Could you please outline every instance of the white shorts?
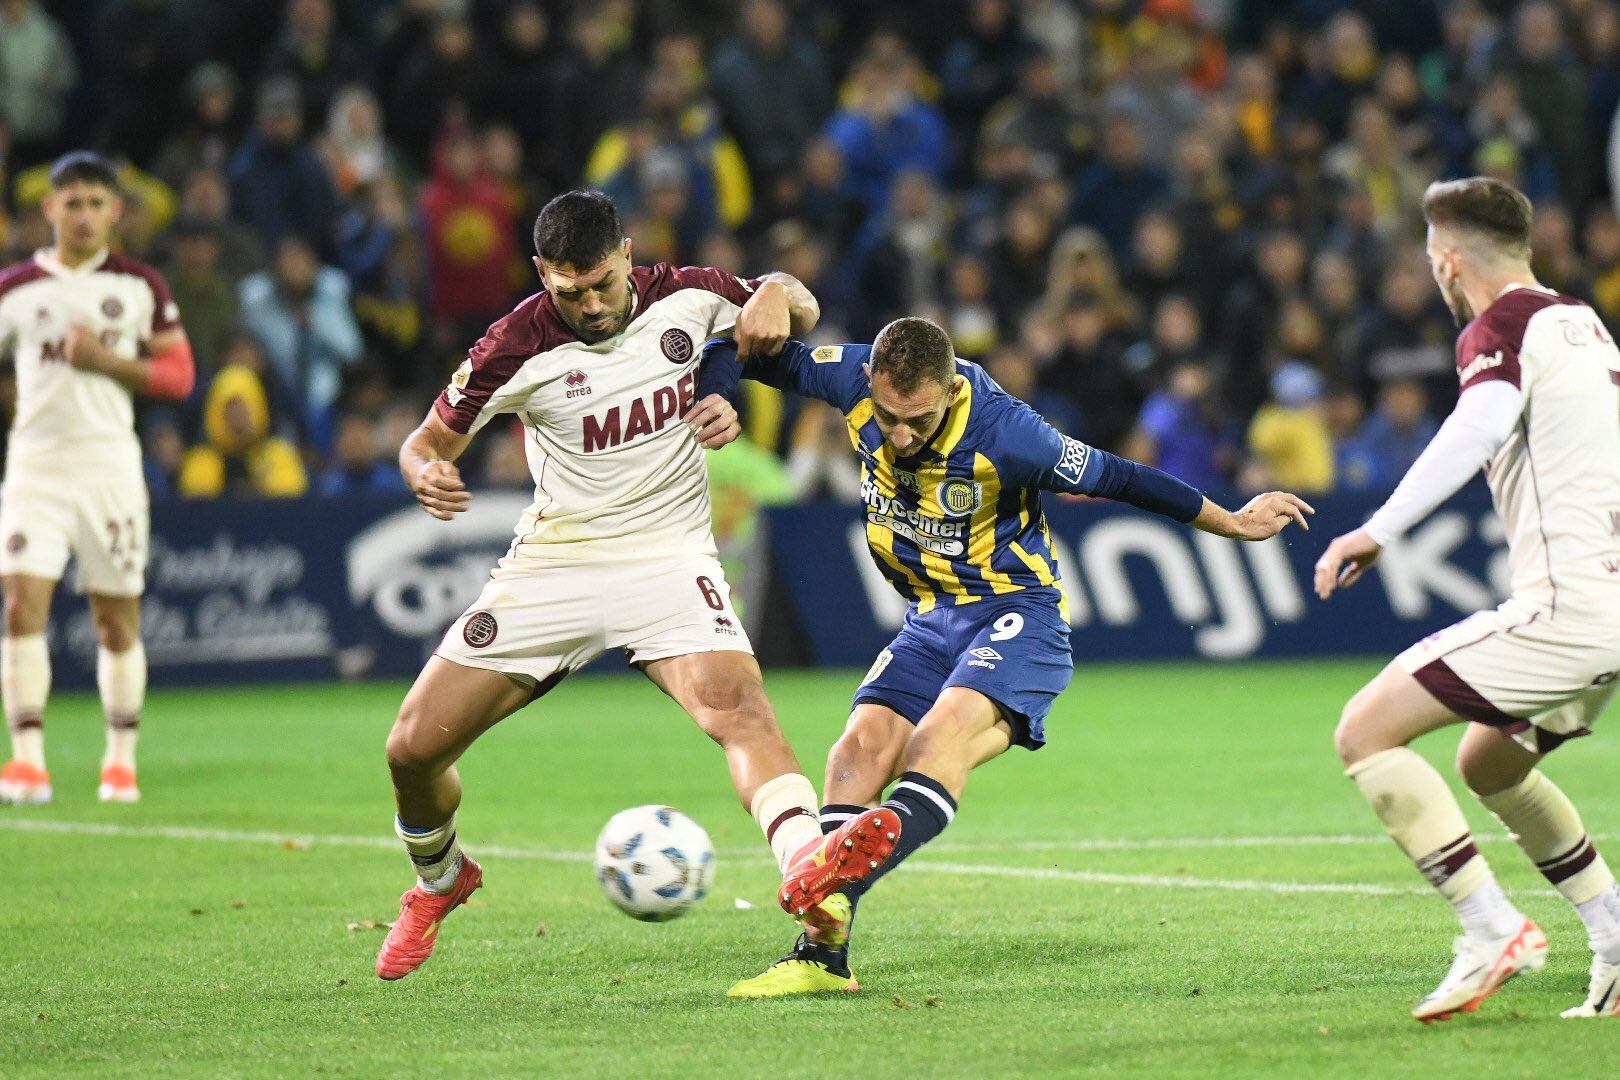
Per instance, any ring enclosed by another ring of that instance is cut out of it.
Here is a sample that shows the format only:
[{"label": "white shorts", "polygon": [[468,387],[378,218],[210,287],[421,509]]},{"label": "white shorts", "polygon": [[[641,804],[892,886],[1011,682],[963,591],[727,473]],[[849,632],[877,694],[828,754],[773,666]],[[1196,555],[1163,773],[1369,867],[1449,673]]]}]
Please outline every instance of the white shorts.
[{"label": "white shorts", "polygon": [[520,676],[546,687],[610,649],[624,648],[632,664],[692,653],[753,650],[733,605],[719,561],[700,555],[624,564],[585,564],[539,569],[529,566],[500,565],[474,604],[450,627],[435,653],[456,663]]},{"label": "white shorts", "polygon": [[1496,727],[1534,752],[1545,753],[1570,738],[1590,733],[1590,725],[1609,704],[1620,678],[1620,627],[1561,621],[1531,607],[1510,600],[1497,609],[1479,612],[1422,640],[1399,655],[1395,661],[1446,707],[1466,719]]},{"label": "white shorts", "polygon": [[0,573],[28,575],[59,582],[71,556],[77,564],[76,591],[111,596],[140,596],[144,590],[150,527],[149,499],[144,479],[120,480],[104,477],[90,481],[9,475],[0,487]]}]

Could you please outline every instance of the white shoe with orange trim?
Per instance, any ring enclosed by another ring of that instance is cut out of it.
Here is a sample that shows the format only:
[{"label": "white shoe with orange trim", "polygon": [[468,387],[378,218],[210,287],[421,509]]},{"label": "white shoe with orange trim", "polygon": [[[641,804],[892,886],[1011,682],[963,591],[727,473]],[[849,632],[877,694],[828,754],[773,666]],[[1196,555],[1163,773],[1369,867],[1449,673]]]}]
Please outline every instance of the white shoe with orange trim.
[{"label": "white shoe with orange trim", "polygon": [[50,802],[52,797],[51,781],[47,771],[28,762],[13,760],[0,769],[0,804],[31,805],[42,805]]},{"label": "white shoe with orange trim", "polygon": [[1412,1010],[1413,1017],[1426,1023],[1448,1020],[1459,1012],[1473,1012],[1510,979],[1521,972],[1539,970],[1544,966],[1547,950],[1547,939],[1537,924],[1527,918],[1515,933],[1501,938],[1482,940],[1463,935],[1454,941],[1455,960],[1447,975],[1436,989]]},{"label": "white shoe with orange trim", "polygon": [[134,769],[121,765],[107,765],[101,770],[98,797],[101,802],[134,803],[139,801],[140,794]]}]

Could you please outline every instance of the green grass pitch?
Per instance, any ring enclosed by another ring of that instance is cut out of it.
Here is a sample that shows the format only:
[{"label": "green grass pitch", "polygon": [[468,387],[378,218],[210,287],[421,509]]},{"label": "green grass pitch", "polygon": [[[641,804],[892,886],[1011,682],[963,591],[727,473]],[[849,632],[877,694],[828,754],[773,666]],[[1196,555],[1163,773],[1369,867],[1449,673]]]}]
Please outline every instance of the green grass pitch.
[{"label": "green grass pitch", "polygon": [[[392,838],[382,747],[402,686],[327,686],[154,693],[146,711],[139,807],[100,807],[93,795],[101,738],[98,709],[88,696],[58,696],[46,725],[56,804],[0,811],[0,1076],[157,1075],[935,1076],[1096,1075],[1169,1076],[1600,1075],[1620,1057],[1620,1025],[1559,1020],[1558,1012],[1583,998],[1589,953],[1578,921],[1471,798],[1463,803],[1503,881],[1554,942],[1547,970],[1512,984],[1475,1016],[1425,1029],[1406,1013],[1447,967],[1453,919],[1384,837],[1336,763],[1329,738],[1342,701],[1378,666],[1367,663],[1085,666],[1047,723],[1052,745],[1035,756],[1016,750],[975,774],[952,830],[868,897],[852,958],[864,992],[836,998],[730,1003],[723,992],[787,950],[795,932],[772,903],[775,875],[754,824],[733,801],[721,756],[651,685],[634,678],[579,678],[498,728],[464,759],[463,843],[486,863],[486,888],[445,924],[436,956],[407,981],[384,985],[372,973],[373,956],[410,873]],[[699,910],[668,925],[634,923],[601,898],[585,853],[610,813],[641,802],[670,802],[707,826],[721,852],[716,890]],[[841,725],[855,673],[774,673],[767,681],[786,728],[812,777]],[[1600,732],[1559,752],[1548,765],[1620,863],[1620,732]],[[1443,733],[1419,744],[1447,771],[1457,736]]]}]

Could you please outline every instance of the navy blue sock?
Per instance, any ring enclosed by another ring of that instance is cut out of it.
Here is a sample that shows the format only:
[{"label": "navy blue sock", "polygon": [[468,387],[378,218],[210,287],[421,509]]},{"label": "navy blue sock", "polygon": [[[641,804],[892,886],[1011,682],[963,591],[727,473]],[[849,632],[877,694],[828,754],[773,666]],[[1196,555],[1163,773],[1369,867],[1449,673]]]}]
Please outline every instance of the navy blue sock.
[{"label": "navy blue sock", "polygon": [[901,833],[890,856],[865,879],[847,886],[843,891],[854,904],[878,880],[943,831],[953,818],[957,809],[957,802],[939,782],[919,772],[906,772],[898,779],[888,798],[882,805],[896,811],[901,820]]},{"label": "navy blue sock", "polygon": [[863,805],[847,804],[827,804],[822,807],[819,820],[822,832],[826,835],[834,831],[850,819],[863,813],[869,808]]}]

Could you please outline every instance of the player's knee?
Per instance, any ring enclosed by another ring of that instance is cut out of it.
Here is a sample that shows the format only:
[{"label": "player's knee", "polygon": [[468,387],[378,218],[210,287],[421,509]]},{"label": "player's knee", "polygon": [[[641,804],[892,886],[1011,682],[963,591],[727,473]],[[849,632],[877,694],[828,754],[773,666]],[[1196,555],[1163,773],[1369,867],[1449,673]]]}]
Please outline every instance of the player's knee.
[{"label": "player's knee", "polygon": [[1363,689],[1346,703],[1334,733],[1335,750],[1346,767],[1352,766],[1361,760],[1388,747],[1381,744],[1373,732],[1374,720],[1373,696],[1368,689]]},{"label": "player's knee", "polygon": [[732,678],[703,678],[692,689],[692,714],[702,729],[721,745],[757,742],[763,740],[780,740],[782,736],[773,711],[761,685]]},{"label": "player's knee", "polygon": [[4,596],[5,634],[14,637],[38,633],[42,631],[46,620],[34,602],[19,589],[7,589]]},{"label": "player's knee", "polygon": [[1494,795],[1514,787],[1523,781],[1533,766],[1533,761],[1504,760],[1481,750],[1480,746],[1465,738],[1458,749],[1456,760],[1457,771],[1469,789],[1478,796],[1484,797]]},{"label": "player's knee", "polygon": [[925,757],[943,757],[952,760],[967,760],[971,758],[973,741],[980,729],[976,719],[966,711],[945,705],[937,705],[924,716],[911,737],[908,748],[908,760],[919,760]]},{"label": "player's knee", "polygon": [[385,744],[385,756],[391,772],[396,776],[431,773],[439,762],[440,755],[433,752],[427,741],[418,737],[419,711],[411,700],[407,699],[402,706]]},{"label": "player's knee", "polygon": [[102,648],[115,653],[127,651],[137,643],[138,634],[132,620],[123,613],[98,612],[94,619],[98,642]]}]

